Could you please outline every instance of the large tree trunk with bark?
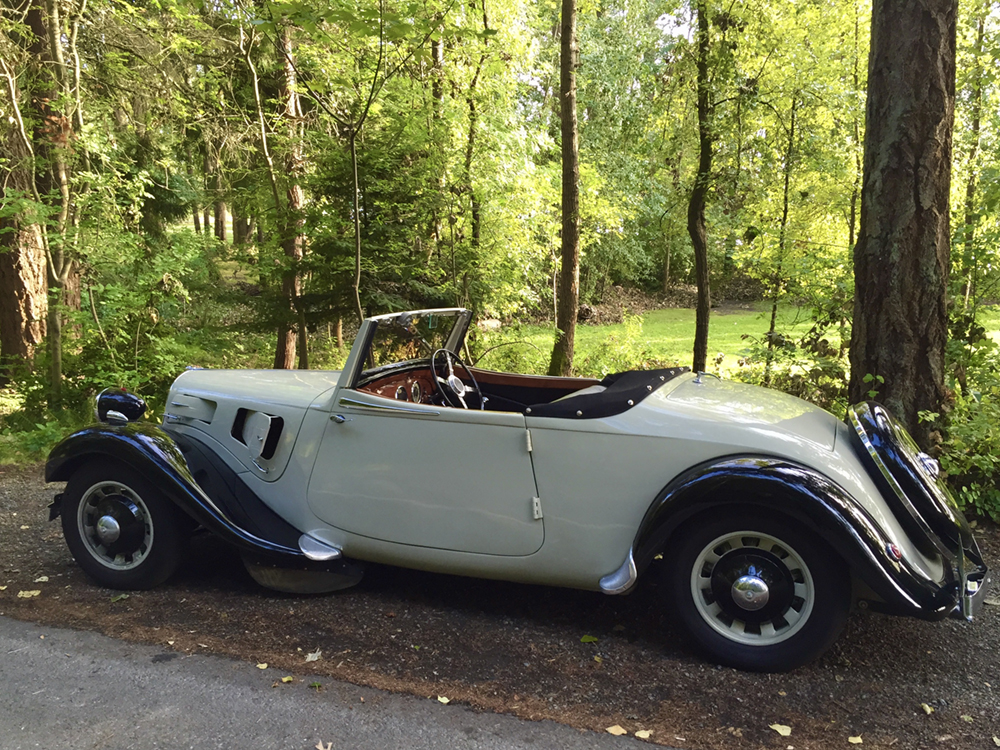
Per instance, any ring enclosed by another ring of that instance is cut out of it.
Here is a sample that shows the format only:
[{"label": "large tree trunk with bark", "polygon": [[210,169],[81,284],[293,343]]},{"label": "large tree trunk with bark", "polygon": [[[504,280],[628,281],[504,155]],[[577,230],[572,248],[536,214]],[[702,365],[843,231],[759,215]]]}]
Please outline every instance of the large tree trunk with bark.
[{"label": "large tree trunk with bark", "polygon": [[[40,227],[15,215],[0,219],[0,386],[5,385],[14,366],[22,366],[32,361],[36,349],[44,338],[47,307],[44,245]],[[32,196],[32,165],[23,123],[19,122],[7,129],[3,143],[10,162],[1,175],[4,187],[4,200]],[[12,101],[16,101],[19,94],[12,77],[5,82]]]},{"label": "large tree trunk with bark", "polygon": [[562,0],[561,27],[560,94],[562,170],[562,205],[561,270],[556,324],[558,330],[548,373],[552,375],[570,375],[572,371],[576,322],[578,311],[580,259],[579,238],[579,160],[575,73],[577,48],[576,39],[576,0]]},{"label": "large tree trunk with bark", "polygon": [[705,219],[705,210],[710,179],[713,154],[711,126],[711,105],[708,74],[709,40],[709,22],[705,0],[697,2],[697,33],[698,45],[697,68],[697,105],[699,140],[699,165],[688,207],[687,226],[694,252],[697,290],[696,323],[692,366],[695,371],[705,371],[706,365],[711,303],[707,234]]},{"label": "large tree trunk with bark", "polygon": [[956,0],[904,0],[898,3],[876,0],[873,9],[860,231],[855,250],[855,309],[850,357],[851,371],[849,394],[852,401],[866,399],[868,390],[878,390],[877,398],[901,419],[923,447],[930,448],[937,438],[917,416],[920,411],[941,412],[944,404],[944,353],[947,334],[946,286],[949,269],[949,200],[954,100],[955,96]]},{"label": "large tree trunk with bark", "polygon": [[[46,202],[52,210],[50,226],[40,226],[40,237],[46,252],[46,279],[48,291],[46,318],[46,336],[49,355],[49,407],[56,411],[62,407],[62,321],[60,308],[67,283],[74,271],[69,232],[74,205],[71,181],[74,129],[83,120],[79,110],[74,111],[74,102],[78,103],[72,92],[64,50],[68,28],[61,14],[61,5],[55,0],[34,0],[24,19],[30,31],[28,48],[39,65],[30,94],[35,128],[31,135],[34,151],[32,191],[37,200]],[[70,53],[75,55],[75,33],[68,35],[71,45]]]}]

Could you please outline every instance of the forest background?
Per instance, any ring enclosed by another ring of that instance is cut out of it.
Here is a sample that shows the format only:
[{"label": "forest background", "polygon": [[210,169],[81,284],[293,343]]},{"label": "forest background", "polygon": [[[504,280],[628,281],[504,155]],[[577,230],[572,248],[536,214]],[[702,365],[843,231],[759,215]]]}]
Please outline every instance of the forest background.
[{"label": "forest background", "polygon": [[[0,460],[36,459],[67,430],[87,419],[90,398],[111,383],[142,393],[157,414],[170,381],[186,366],[338,368],[360,317],[400,309],[461,305],[472,308],[481,322],[469,340],[471,358],[496,369],[545,372],[551,350],[560,274],[560,8],[556,0],[317,0],[311,3],[219,0],[4,0],[0,20],[0,174],[3,180],[0,235]],[[739,342],[710,346],[709,366],[733,378],[779,387],[843,414],[854,298],[852,249],[858,236],[871,10],[867,0],[733,0],[702,3],[707,19],[708,120],[714,156],[705,204],[712,299],[740,303],[764,314],[742,318]],[[621,296],[666,305],[688,298],[696,269],[686,217],[699,166],[698,51],[695,7],[679,0],[578,0],[576,82],[579,139],[580,319],[622,321]],[[998,292],[1000,69],[1000,16],[982,0],[959,7],[952,192],[947,409],[921,415],[941,434],[940,457],[962,505],[1000,520],[1000,353],[991,335]],[[668,360],[634,304],[617,329],[581,337],[590,348],[576,362],[577,375],[648,366]],[[875,399],[884,377],[865,373]]]}]

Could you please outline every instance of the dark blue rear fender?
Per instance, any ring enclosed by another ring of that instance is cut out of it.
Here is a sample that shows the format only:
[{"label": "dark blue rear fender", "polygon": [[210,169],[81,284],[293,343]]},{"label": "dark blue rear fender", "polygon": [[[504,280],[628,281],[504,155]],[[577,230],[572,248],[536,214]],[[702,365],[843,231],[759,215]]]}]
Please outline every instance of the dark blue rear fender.
[{"label": "dark blue rear fender", "polygon": [[721,513],[744,514],[748,505],[789,517],[819,536],[884,603],[883,609],[926,619],[941,619],[953,610],[959,596],[959,589],[950,561],[945,561],[946,581],[934,581],[905,561],[897,561],[889,555],[890,537],[849,493],[828,478],[812,469],[775,458],[742,456],[729,458],[695,467],[671,482],[647,511],[633,544],[635,564],[640,574],[657,554],[669,552],[672,535],[689,520],[708,511],[714,517]]},{"label": "dark blue rear fender", "polygon": [[244,550],[286,558],[305,559],[299,549],[267,540],[250,533],[233,522],[200,487],[193,477],[184,456],[173,439],[158,426],[151,423],[136,422],[118,426],[100,424],[89,427],[70,435],[53,448],[47,461],[45,474],[47,482],[68,481],[76,470],[89,461],[107,459],[126,464],[141,473],[189,516],[215,534]]}]

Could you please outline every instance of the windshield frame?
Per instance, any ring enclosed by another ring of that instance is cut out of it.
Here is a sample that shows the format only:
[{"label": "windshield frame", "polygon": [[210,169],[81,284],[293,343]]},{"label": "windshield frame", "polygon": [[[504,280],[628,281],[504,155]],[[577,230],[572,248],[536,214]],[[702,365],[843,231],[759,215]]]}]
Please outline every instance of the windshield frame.
[{"label": "windshield frame", "polygon": [[428,362],[433,352],[427,342],[420,335],[414,338],[426,349],[425,356],[412,359],[390,362],[374,367],[368,366],[372,349],[376,342],[376,334],[382,326],[397,324],[404,328],[409,325],[410,319],[431,316],[455,319],[442,348],[459,355],[472,317],[472,312],[464,308],[436,308],[400,312],[371,317],[365,320],[361,327],[345,368],[345,373],[348,377],[346,387],[355,388],[363,381],[367,381],[394,369]]}]

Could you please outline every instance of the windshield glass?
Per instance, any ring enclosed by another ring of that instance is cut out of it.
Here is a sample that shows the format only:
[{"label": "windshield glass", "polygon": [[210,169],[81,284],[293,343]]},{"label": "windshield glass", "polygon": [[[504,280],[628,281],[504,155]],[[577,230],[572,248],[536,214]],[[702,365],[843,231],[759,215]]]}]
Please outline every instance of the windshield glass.
[{"label": "windshield glass", "polygon": [[444,348],[462,311],[447,311],[430,313],[406,313],[379,321],[372,342],[362,376],[369,375],[387,366],[402,362],[430,358],[434,351]]}]

